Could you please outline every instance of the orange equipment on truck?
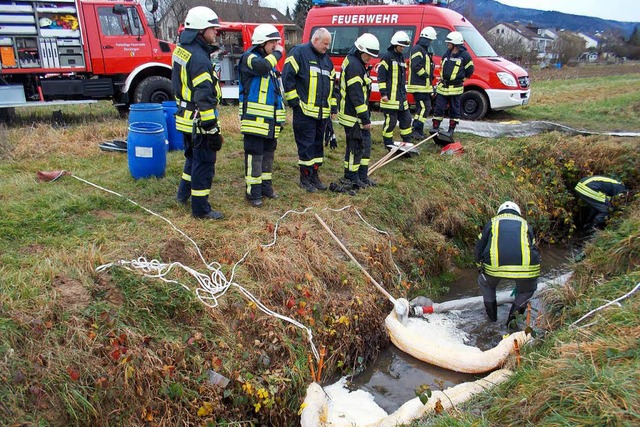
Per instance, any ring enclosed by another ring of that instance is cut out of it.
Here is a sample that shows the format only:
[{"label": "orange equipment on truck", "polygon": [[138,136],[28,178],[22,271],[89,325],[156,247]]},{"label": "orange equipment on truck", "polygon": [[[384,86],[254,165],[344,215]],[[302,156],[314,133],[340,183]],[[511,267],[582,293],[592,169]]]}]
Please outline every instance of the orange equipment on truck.
[{"label": "orange equipment on truck", "polygon": [[[308,42],[315,29],[324,27],[333,35],[329,53],[338,72],[344,58],[356,39],[363,33],[372,33],[379,39],[381,50],[385,50],[390,44],[391,36],[398,31],[405,31],[413,41],[413,45],[418,42],[420,32],[426,25],[436,29],[437,37],[431,44],[436,65],[435,73],[438,77],[441,58],[447,49],[445,40],[449,32],[457,31],[463,34],[465,46],[472,58],[475,69],[474,74],[464,82],[464,92],[461,103],[461,114],[463,119],[474,120],[482,118],[489,110],[499,110],[528,104],[531,93],[529,76],[524,69],[499,56],[477,30],[465,17],[454,11],[423,0],[422,4],[404,5],[340,6],[320,0],[314,0],[315,6],[308,12],[303,34],[303,42]],[[375,58],[370,62],[374,67],[374,81],[370,101],[379,102],[380,96],[376,80],[375,67],[380,60]],[[405,49],[404,53],[407,60],[410,49]],[[413,98],[409,96],[411,103]]]}]

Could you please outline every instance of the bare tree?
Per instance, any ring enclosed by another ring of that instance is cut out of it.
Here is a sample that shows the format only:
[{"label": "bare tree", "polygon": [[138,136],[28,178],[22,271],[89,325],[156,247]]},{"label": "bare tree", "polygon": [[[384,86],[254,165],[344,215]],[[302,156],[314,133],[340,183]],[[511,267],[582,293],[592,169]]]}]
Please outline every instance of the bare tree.
[{"label": "bare tree", "polygon": [[526,41],[526,39],[514,36],[509,36],[505,34],[499,34],[489,33],[485,35],[487,40],[498,54],[514,62],[524,65],[529,66],[533,64],[537,61],[537,52],[535,43]]},{"label": "bare tree", "polygon": [[582,38],[573,33],[566,31],[559,32],[558,37],[554,42],[552,50],[558,62],[564,65],[570,61],[575,60],[584,52],[586,44]]}]

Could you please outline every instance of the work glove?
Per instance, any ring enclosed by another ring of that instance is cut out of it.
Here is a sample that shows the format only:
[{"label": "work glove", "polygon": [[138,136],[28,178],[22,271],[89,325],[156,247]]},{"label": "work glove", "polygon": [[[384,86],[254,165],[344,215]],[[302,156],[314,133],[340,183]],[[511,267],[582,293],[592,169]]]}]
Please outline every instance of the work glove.
[{"label": "work glove", "polygon": [[213,134],[207,133],[205,137],[207,140],[208,145],[211,150],[215,151],[219,151],[222,147],[224,140],[218,129],[218,133]]},{"label": "work glove", "polygon": [[331,133],[329,137],[325,141],[325,147],[327,147],[327,146],[332,150],[336,149],[338,145],[337,139],[335,133]]}]

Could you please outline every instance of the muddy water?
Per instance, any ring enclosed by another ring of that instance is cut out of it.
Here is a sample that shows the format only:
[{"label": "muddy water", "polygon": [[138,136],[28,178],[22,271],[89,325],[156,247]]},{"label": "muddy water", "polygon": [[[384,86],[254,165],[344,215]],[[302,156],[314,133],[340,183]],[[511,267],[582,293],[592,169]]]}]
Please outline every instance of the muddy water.
[{"label": "muddy water", "polygon": [[[361,373],[352,379],[352,386],[370,393],[374,396],[375,402],[388,413],[392,413],[407,401],[415,397],[415,388],[427,384],[434,390],[444,389],[468,381],[473,381],[484,376],[459,373],[447,370],[426,363],[409,356],[392,345],[387,349],[382,351],[375,362]],[[460,327],[467,333],[469,338],[466,344],[478,347],[483,350],[495,347],[507,330],[504,324],[508,315],[510,304],[499,306],[498,315],[498,322],[489,322],[483,310],[472,310],[458,313]],[[576,255],[577,249],[573,247],[541,247],[543,260],[541,280],[556,277],[566,272],[569,261]],[[456,271],[457,278],[446,294],[433,300],[440,302],[481,295],[476,283],[477,273],[475,269],[463,269]],[[513,284],[502,282],[500,290],[513,288]],[[538,301],[531,301],[535,311]]]}]

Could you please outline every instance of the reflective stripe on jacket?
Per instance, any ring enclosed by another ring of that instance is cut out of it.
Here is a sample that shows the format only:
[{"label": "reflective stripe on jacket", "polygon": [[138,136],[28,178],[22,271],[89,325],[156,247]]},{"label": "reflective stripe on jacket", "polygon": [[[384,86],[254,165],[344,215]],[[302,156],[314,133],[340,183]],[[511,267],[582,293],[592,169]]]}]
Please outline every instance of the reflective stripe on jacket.
[{"label": "reflective stripe on jacket", "polygon": [[[180,45],[176,47],[172,55],[172,84],[178,108],[176,114],[176,129],[181,132],[191,134],[193,130],[193,120],[197,112],[203,128],[210,129],[216,121],[217,115],[217,107],[221,94],[218,80],[213,70],[210,59],[210,54],[218,48],[209,45],[193,30],[184,30],[180,36]],[[198,127],[197,132],[203,132]]]},{"label": "reflective stripe on jacket", "polygon": [[619,181],[607,177],[599,176],[592,176],[581,179],[579,183],[576,185],[575,190],[586,197],[602,203],[608,204],[612,197],[627,191],[626,187]]},{"label": "reflective stripe on jacket", "polygon": [[290,106],[300,106],[304,115],[317,119],[330,117],[331,112],[336,112],[337,103],[333,93],[333,89],[335,81],[335,73],[332,61],[327,54],[319,54],[310,43],[295,46],[285,61],[283,72],[284,95]]},{"label": "reflective stripe on jacket", "polygon": [[410,54],[408,71],[409,75],[407,89],[408,93],[433,93],[433,88],[432,83],[434,70],[434,66],[432,58],[432,54],[427,43],[417,43],[412,49]]},{"label": "reflective stripe on jacket", "polygon": [[475,247],[475,260],[477,264],[482,266],[484,273],[494,277],[519,279],[524,278],[534,278],[540,276],[540,254],[538,249],[535,245],[535,237],[532,229],[525,220],[513,211],[508,211],[500,214],[491,219],[485,226]]},{"label": "reflective stripe on jacket", "polygon": [[278,61],[282,57],[282,53],[276,51],[268,55],[259,46],[255,46],[244,53],[240,60],[239,72],[240,76],[239,89],[239,102],[241,126],[240,131],[244,134],[251,134],[268,138],[278,138],[282,126],[285,120],[286,114],[278,75],[275,67]]},{"label": "reflective stripe on jacket", "polygon": [[380,101],[380,108],[390,110],[405,110],[409,108],[406,89],[406,65],[403,55],[395,51],[393,44],[382,57],[378,67],[378,84],[381,97],[388,96],[388,102]]},{"label": "reflective stripe on jacket", "polygon": [[370,90],[371,80],[358,51],[351,51],[344,60],[341,67],[340,83],[339,85],[340,91],[338,111],[338,117],[339,123],[345,126],[352,127],[359,123],[365,125],[370,123],[370,115],[368,105]]},{"label": "reflective stripe on jacket", "polygon": [[471,57],[464,46],[459,46],[459,50],[456,54],[449,50],[442,57],[440,82],[437,86],[436,91],[438,94],[446,96],[460,95],[464,92],[463,85],[464,80],[470,78],[474,71],[474,65]]}]

